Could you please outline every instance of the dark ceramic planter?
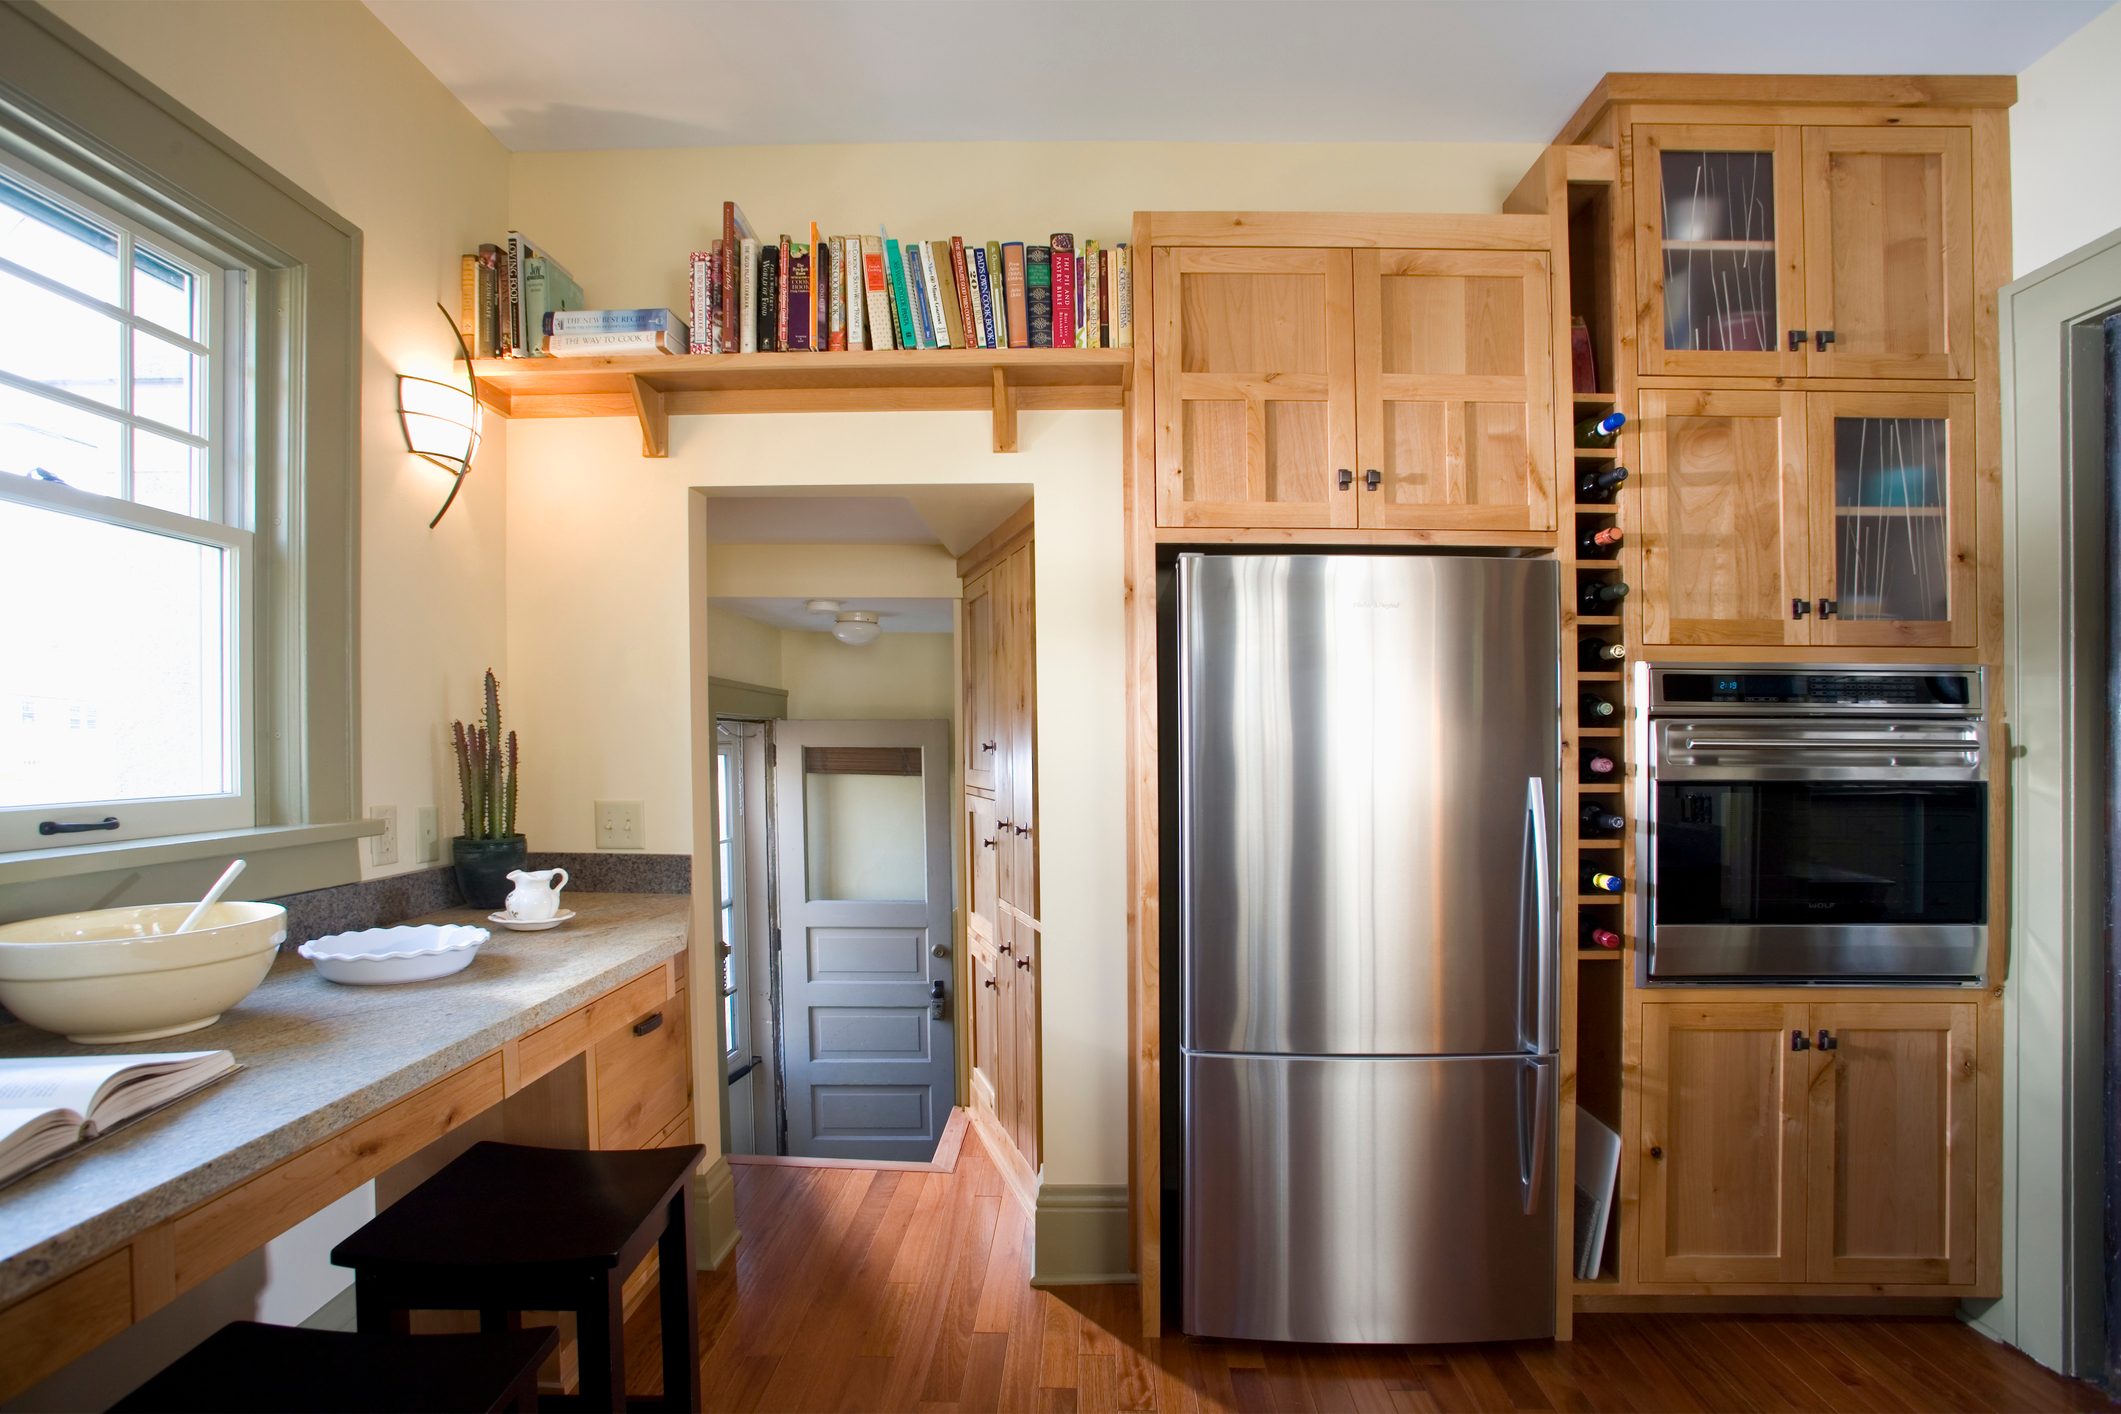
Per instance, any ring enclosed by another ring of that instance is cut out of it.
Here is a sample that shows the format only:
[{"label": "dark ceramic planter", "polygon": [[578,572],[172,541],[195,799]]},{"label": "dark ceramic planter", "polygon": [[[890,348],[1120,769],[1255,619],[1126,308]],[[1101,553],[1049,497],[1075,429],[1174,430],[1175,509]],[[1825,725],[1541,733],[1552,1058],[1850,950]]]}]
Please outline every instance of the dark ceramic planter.
[{"label": "dark ceramic planter", "polygon": [[524,836],[519,834],[498,839],[477,839],[457,837],[452,840],[452,855],[456,879],[467,906],[487,910],[502,908],[513,886],[507,876],[510,872],[523,869],[527,862],[527,844]]}]

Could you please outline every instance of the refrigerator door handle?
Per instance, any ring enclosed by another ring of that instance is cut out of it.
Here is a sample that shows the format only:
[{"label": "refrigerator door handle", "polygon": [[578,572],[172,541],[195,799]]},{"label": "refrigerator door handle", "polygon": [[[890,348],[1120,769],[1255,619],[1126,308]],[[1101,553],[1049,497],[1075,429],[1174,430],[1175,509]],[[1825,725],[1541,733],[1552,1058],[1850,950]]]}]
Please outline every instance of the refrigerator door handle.
[{"label": "refrigerator door handle", "polygon": [[[1527,777],[1525,837],[1530,858],[1534,900],[1532,926],[1528,933],[1520,920],[1520,950],[1528,946],[1533,950],[1532,964],[1534,1021],[1530,1027],[1520,1026],[1520,1044],[1536,1054],[1547,1055],[1557,1051],[1554,996],[1558,961],[1555,907],[1544,779],[1537,776]],[[1527,974],[1520,951],[1520,986]]]},{"label": "refrigerator door handle", "polygon": [[[1518,1088],[1518,1125],[1521,1187],[1524,1213],[1529,1216],[1537,1213],[1543,1200],[1550,1139],[1553,1126],[1551,1089],[1556,1062],[1550,1057],[1527,1057],[1523,1063]],[[1526,1097],[1527,1080],[1531,1090],[1529,1106]]]}]

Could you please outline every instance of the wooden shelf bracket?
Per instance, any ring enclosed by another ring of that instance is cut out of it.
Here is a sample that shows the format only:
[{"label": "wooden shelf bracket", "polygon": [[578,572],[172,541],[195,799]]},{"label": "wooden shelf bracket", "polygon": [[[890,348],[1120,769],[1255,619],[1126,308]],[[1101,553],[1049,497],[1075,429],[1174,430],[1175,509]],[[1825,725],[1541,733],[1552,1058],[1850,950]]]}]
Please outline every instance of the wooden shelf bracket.
[{"label": "wooden shelf bracket", "polygon": [[642,455],[651,458],[667,458],[669,444],[669,426],[666,394],[642,375],[634,375],[628,380],[642,435]]},{"label": "wooden shelf bracket", "polygon": [[1018,449],[1016,414],[1016,405],[1004,368],[997,366],[991,370],[993,433],[993,451],[997,453],[1015,453]]}]

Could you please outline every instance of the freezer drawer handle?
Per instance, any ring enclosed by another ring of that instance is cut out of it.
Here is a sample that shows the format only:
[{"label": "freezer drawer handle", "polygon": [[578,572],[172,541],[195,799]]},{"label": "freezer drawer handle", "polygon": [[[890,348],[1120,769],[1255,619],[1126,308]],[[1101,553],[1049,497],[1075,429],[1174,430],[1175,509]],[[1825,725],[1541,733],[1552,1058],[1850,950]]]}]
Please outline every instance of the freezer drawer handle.
[{"label": "freezer drawer handle", "polygon": [[[1544,781],[1540,776],[1527,777],[1525,838],[1531,865],[1530,873],[1534,895],[1532,926],[1528,933],[1520,919],[1520,948],[1530,945],[1536,955],[1531,959],[1532,1001],[1536,1014],[1531,1028],[1522,1027],[1522,1001],[1520,1005],[1520,1043],[1539,1055],[1553,1052],[1555,969],[1558,964],[1558,950],[1555,939],[1555,916]],[[1527,971],[1520,951],[1520,987],[1524,985]]]},{"label": "freezer drawer handle", "polygon": [[[1524,1212],[1528,1215],[1538,1212],[1543,1199],[1551,1129],[1553,1060],[1547,1058],[1527,1058],[1521,1071],[1518,1091],[1520,1175]],[[1531,1101],[1526,1107],[1526,1080],[1531,1082]]]}]

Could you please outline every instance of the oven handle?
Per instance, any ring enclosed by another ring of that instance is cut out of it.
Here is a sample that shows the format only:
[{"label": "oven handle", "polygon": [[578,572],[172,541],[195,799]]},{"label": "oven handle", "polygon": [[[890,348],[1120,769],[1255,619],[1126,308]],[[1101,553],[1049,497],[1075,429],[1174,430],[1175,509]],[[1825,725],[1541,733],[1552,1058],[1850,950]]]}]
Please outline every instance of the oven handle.
[{"label": "oven handle", "polygon": [[1898,737],[1834,738],[1794,738],[1772,739],[1701,737],[1684,738],[1681,749],[1753,749],[1798,752],[1809,749],[1918,751],[1960,754],[1978,754],[1982,748],[1978,741],[1970,739],[1951,741]]}]

